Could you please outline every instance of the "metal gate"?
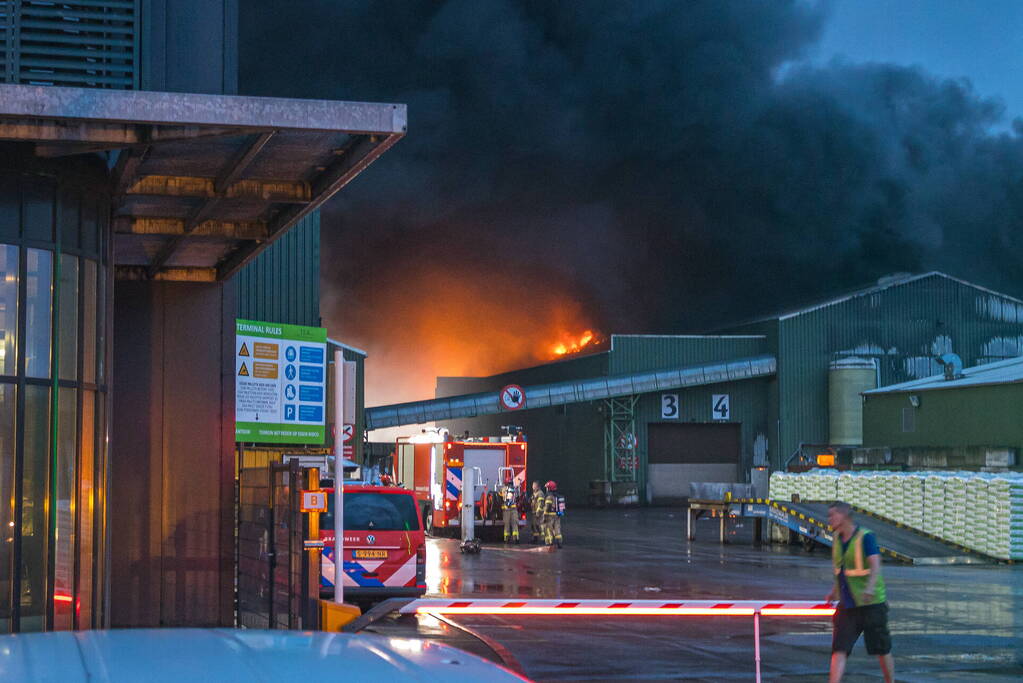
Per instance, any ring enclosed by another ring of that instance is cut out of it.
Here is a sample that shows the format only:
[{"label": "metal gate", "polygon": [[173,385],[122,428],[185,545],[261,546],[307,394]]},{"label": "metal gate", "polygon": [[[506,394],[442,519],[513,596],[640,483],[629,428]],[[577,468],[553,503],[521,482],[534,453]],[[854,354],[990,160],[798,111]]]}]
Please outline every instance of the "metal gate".
[{"label": "metal gate", "polygon": [[287,464],[272,463],[265,467],[241,469],[239,477],[238,549],[237,569],[238,603],[238,622],[241,627],[268,629],[309,629],[318,627],[319,568],[310,566],[317,555],[304,551],[305,523],[301,509],[301,495],[306,473],[296,460]]}]

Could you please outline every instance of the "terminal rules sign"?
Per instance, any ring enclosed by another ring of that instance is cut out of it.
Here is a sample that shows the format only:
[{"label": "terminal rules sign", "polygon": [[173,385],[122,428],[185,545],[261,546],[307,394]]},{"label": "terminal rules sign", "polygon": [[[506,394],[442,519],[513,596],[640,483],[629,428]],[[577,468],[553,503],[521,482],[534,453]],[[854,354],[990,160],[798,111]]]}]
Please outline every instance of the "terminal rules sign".
[{"label": "terminal rules sign", "polygon": [[236,320],[235,365],[236,389],[236,442],[305,444],[323,445],[325,435],[326,387],[326,330],[321,328],[241,320]]}]

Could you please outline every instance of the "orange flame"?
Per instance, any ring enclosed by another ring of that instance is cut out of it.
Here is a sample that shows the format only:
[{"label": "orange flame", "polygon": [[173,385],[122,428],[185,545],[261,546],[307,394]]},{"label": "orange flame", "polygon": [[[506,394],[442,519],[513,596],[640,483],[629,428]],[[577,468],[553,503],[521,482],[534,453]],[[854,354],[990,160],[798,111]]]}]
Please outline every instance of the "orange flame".
[{"label": "orange flame", "polygon": [[551,346],[552,357],[558,357],[581,352],[586,347],[599,344],[601,341],[598,335],[591,330],[587,329],[576,337],[567,333],[562,333],[560,340]]},{"label": "orange flame", "polygon": [[[570,284],[544,274],[511,272],[479,267],[471,262],[445,269],[427,260],[412,260],[400,268],[384,269],[363,286],[346,294],[338,290],[324,292],[327,323],[344,341],[367,350],[366,373],[366,404],[372,406],[434,397],[438,376],[485,376],[547,362],[584,349],[591,350],[601,341],[585,303]],[[544,286],[528,287],[528,283],[542,281]]]}]

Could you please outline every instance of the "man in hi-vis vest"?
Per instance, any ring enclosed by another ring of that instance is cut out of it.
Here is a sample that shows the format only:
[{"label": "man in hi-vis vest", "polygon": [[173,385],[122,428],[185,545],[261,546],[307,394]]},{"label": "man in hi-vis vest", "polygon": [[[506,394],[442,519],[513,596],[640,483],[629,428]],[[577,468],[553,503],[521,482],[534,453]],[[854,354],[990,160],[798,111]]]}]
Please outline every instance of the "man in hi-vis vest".
[{"label": "man in hi-vis vest", "polygon": [[891,653],[891,639],[888,627],[885,583],[881,573],[881,558],[875,536],[872,532],[855,524],[848,503],[837,502],[828,507],[828,521],[834,532],[832,551],[834,586],[825,601],[839,601],[833,620],[834,626],[829,683],[838,683],[843,677],[847,658],[862,632],[868,654],[878,656],[886,683],[894,681],[894,665]]}]

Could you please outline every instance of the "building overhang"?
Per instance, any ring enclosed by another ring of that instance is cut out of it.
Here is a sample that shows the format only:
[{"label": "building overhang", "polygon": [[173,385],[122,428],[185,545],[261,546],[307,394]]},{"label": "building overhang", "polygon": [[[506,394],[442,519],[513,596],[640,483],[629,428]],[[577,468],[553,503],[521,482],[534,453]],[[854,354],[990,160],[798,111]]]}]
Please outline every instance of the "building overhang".
[{"label": "building overhang", "polygon": [[0,141],[33,143],[36,156],[49,158],[98,153],[107,154],[111,168],[113,252],[118,278],[199,281],[221,281],[229,278],[308,213],[321,206],[405,134],[408,109],[402,104],[372,103],[0,84]]}]

